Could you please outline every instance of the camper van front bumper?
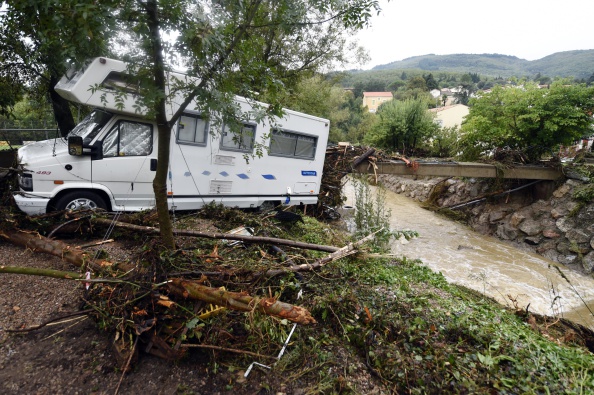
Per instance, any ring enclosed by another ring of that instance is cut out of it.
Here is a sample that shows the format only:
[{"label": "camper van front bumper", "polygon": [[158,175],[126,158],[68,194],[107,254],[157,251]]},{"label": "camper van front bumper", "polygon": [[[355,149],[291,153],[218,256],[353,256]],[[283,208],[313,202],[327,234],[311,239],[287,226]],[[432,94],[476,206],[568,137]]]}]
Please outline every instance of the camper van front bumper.
[{"label": "camper van front bumper", "polygon": [[47,210],[47,206],[50,198],[45,198],[21,192],[14,193],[14,198],[19,209],[24,212],[28,215],[34,215],[45,214]]}]

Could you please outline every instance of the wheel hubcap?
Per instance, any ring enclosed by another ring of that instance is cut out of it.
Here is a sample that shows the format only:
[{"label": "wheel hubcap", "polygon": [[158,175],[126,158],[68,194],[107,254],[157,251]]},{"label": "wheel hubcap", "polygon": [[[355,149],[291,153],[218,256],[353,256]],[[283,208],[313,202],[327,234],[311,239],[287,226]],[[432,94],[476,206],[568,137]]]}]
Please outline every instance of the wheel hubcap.
[{"label": "wheel hubcap", "polygon": [[97,209],[98,207],[96,203],[92,200],[84,198],[80,198],[72,201],[65,206],[66,210],[75,211],[85,209]]}]

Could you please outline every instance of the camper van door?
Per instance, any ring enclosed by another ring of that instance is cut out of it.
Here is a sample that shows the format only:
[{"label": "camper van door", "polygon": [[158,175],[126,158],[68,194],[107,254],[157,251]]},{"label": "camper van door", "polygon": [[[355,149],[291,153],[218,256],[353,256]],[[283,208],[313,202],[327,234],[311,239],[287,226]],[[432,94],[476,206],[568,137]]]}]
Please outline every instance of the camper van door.
[{"label": "camper van door", "polygon": [[156,128],[153,124],[131,118],[118,117],[102,138],[102,158],[92,162],[92,183],[102,185],[111,191],[116,205],[115,209],[130,211],[146,209],[154,207],[155,203],[152,183],[155,176],[157,155],[156,144]]}]

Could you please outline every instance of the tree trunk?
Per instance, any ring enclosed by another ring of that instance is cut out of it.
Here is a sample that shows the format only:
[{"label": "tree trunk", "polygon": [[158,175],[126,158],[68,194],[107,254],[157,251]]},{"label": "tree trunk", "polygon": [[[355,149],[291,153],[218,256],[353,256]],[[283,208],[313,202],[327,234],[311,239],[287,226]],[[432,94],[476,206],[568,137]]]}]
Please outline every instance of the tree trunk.
[{"label": "tree trunk", "polygon": [[355,168],[364,161],[368,158],[375,153],[375,148],[369,148],[365,153],[358,157],[354,160],[351,166],[353,169]]},{"label": "tree trunk", "polygon": [[156,174],[153,183],[153,187],[159,224],[159,232],[163,243],[166,248],[171,249],[175,249],[175,244],[172,221],[169,215],[169,210],[167,200],[167,177],[169,169],[169,163],[170,141],[171,129],[167,126],[163,125],[159,125],[158,130],[158,161]]},{"label": "tree trunk", "polygon": [[[113,266],[112,262],[93,259],[90,255],[83,251],[75,248],[60,241],[49,239],[36,233],[17,230],[12,230],[9,234],[5,231],[0,231],[0,236],[13,244],[19,245],[36,252],[39,251],[62,258],[65,261],[73,264],[79,267],[83,267],[86,265],[91,268],[98,271],[102,271]],[[131,270],[132,268],[120,263],[119,267],[125,271]]]},{"label": "tree trunk", "polygon": [[241,311],[249,311],[258,310],[264,313],[304,325],[317,323],[311,315],[309,311],[301,307],[278,301],[273,298],[259,298],[250,296],[244,293],[232,292],[204,286],[195,281],[180,279],[172,279],[167,285],[171,293],[183,297],[200,300],[210,303],[226,307],[230,309]]},{"label": "tree trunk", "polygon": [[59,80],[57,76],[51,76],[49,83],[49,92],[53,110],[55,119],[61,134],[63,138],[76,126],[70,109],[69,102],[60,96],[54,89],[54,87]]},{"label": "tree trunk", "polygon": [[145,7],[148,19],[148,24],[150,39],[149,52],[152,58],[154,75],[153,73],[155,86],[160,93],[160,97],[158,97],[154,103],[155,116],[158,129],[158,163],[155,177],[153,183],[156,205],[160,227],[160,232],[163,244],[166,248],[175,249],[175,243],[172,222],[170,216],[167,201],[167,178],[169,166],[171,127],[167,120],[166,107],[166,96],[167,98],[166,86],[165,63],[163,57],[163,51],[160,32],[160,24],[158,12],[158,5],[156,0],[151,0],[146,2]]}]

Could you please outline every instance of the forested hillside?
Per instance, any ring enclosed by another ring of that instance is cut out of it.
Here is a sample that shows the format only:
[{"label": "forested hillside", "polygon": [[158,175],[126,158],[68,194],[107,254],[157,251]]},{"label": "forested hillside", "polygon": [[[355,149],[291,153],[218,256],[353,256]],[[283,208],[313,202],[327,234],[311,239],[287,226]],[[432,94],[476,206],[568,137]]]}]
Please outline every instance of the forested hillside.
[{"label": "forested hillside", "polygon": [[532,77],[538,74],[554,77],[571,77],[579,79],[587,79],[594,71],[594,50],[577,50],[573,51],[559,52],[537,60],[529,61],[512,56],[496,54],[466,54],[436,55],[432,54],[412,57],[373,68],[372,71],[417,69],[422,71],[441,72],[475,73],[486,76],[508,78],[513,76],[518,77]]}]

